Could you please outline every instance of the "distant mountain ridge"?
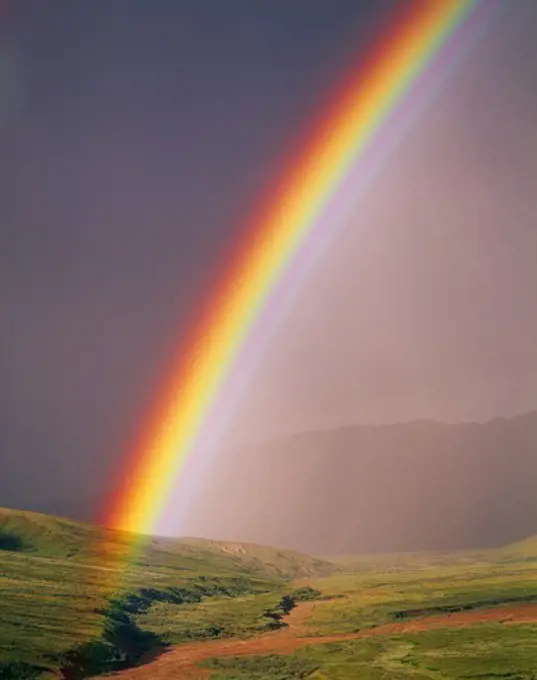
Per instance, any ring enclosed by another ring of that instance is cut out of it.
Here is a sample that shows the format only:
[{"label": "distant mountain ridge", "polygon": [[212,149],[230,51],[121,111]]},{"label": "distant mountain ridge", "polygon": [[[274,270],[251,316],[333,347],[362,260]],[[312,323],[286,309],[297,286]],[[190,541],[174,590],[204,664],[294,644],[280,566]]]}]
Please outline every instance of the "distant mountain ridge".
[{"label": "distant mountain ridge", "polygon": [[[312,554],[329,554],[486,548],[513,543],[537,532],[537,411],[512,418],[497,418],[484,423],[447,424],[426,420],[388,425],[358,426],[298,434],[242,450],[216,461],[214,476],[222,481],[212,487],[225,501],[211,519],[211,526],[203,527],[203,535],[226,536],[232,527],[234,536],[250,541],[254,535],[259,543],[288,546]],[[203,515],[206,499],[200,499],[199,516]]]}]

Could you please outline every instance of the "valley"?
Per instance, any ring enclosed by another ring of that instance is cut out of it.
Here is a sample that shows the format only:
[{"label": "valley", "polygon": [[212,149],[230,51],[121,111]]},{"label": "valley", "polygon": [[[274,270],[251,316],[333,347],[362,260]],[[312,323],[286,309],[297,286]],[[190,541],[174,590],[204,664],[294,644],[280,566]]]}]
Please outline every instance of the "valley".
[{"label": "valley", "polygon": [[0,619],[0,675],[3,679],[72,680],[116,674],[119,680],[167,680],[173,678],[232,680],[340,679],[358,677],[368,680],[491,677],[534,680],[537,664],[537,539],[528,539],[501,549],[318,558],[262,546],[191,539],[151,539],[133,552],[133,536],[81,523],[34,513],[2,510],[0,514],[0,583],[2,615]]}]

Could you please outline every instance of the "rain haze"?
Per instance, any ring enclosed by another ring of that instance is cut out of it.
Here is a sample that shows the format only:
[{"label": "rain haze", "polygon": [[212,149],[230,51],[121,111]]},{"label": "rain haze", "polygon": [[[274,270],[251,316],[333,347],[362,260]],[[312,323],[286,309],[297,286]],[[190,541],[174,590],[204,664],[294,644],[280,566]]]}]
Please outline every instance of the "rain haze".
[{"label": "rain haze", "polygon": [[[1,263],[3,316],[0,442],[1,448],[0,506],[21,507],[92,519],[113,482],[113,474],[140,421],[153,401],[167,363],[196,319],[216,277],[255,208],[354,59],[369,48],[383,23],[401,2],[203,0],[145,2],[61,0],[53,4],[20,1],[4,8],[0,27]],[[386,163],[376,181],[305,282],[258,364],[217,450],[211,452],[188,510],[175,515],[173,501],[167,512],[165,532],[265,542],[321,553],[495,544],[537,531],[537,508],[528,479],[534,479],[537,434],[537,272],[537,2],[520,0],[510,4]],[[440,495],[449,478],[449,491],[426,520],[422,509]],[[461,424],[508,418],[479,426]]]}]

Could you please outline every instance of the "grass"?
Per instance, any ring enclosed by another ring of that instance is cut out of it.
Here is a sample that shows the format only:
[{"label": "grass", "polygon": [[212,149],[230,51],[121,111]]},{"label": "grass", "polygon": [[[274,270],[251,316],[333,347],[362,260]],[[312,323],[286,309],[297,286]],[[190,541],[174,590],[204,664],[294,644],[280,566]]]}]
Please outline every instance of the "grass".
[{"label": "grass", "polygon": [[[337,563],[348,572],[304,582],[322,591],[323,598],[316,601],[308,626],[309,636],[356,632],[376,625],[421,615],[435,615],[462,609],[484,608],[512,602],[535,602],[537,598],[537,540],[529,540],[500,550],[450,555],[388,555],[357,558],[339,558]],[[212,671],[211,680],[290,680],[294,678],[307,678],[311,680],[348,680],[355,677],[364,680],[518,680],[537,680],[537,624],[506,625],[490,623],[470,627],[435,630],[389,637],[381,637],[309,646],[287,656],[274,655],[238,658],[213,659],[205,664]]]},{"label": "grass", "polygon": [[319,668],[319,663],[313,659],[309,659],[304,655],[295,654],[290,656],[272,655],[261,657],[248,657],[241,659],[215,659],[204,665],[214,671],[213,680],[263,680],[267,679],[274,680],[290,680],[311,678],[313,673]]},{"label": "grass", "polygon": [[[57,673],[59,668],[68,665],[81,665],[72,655],[93,645],[93,652],[88,656],[101,658],[102,663],[97,665],[97,671],[120,659],[116,648],[124,652],[130,640],[139,646],[130,651],[133,658],[149,646],[162,643],[156,635],[142,635],[143,628],[137,625],[136,619],[155,602],[194,600],[202,600],[226,591],[227,597],[248,592],[265,592],[282,586],[280,582],[257,577],[245,578],[243,574],[222,576],[209,562],[201,574],[199,566],[194,572],[185,571],[178,575],[168,569],[129,567],[128,588],[119,598],[113,587],[120,566],[94,565],[59,559],[4,553],[1,560],[1,581],[3,615],[0,621],[0,658],[3,663],[24,662],[45,672]],[[121,627],[123,637],[129,638],[122,644],[117,644],[117,636]],[[120,619],[123,615],[128,617],[127,621]]]},{"label": "grass", "polygon": [[367,639],[309,647],[287,656],[274,655],[244,658],[212,660],[204,664],[213,671],[212,680],[290,680],[296,678],[307,678],[311,680],[348,680],[352,678],[363,680],[425,680],[429,678],[440,680],[537,680],[537,627],[532,625],[505,626],[496,625],[479,625],[466,629],[446,629],[388,638]]},{"label": "grass", "polygon": [[[286,562],[286,552],[255,546],[233,546],[211,542],[152,539],[131,559],[132,536],[90,525],[37,514],[2,509],[0,513],[0,587],[2,595],[2,615],[0,619],[0,678],[57,678],[61,668],[69,668],[74,678],[134,662],[147,649],[184,636],[185,627],[191,626],[190,636],[207,637],[200,613],[209,611],[206,605],[213,597],[220,603],[213,611],[232,608],[224,618],[231,634],[241,628],[256,628],[259,607],[276,606],[283,595],[285,584],[292,575],[333,572],[333,567],[324,561],[304,556],[302,566],[296,553],[290,553]],[[182,611],[183,607],[192,617],[191,624],[179,623],[175,635],[159,626],[159,611]],[[242,620],[242,611],[251,609],[250,621],[235,626],[232,619]],[[254,606],[252,597],[256,594],[266,594]],[[234,597],[240,597],[241,604],[233,610]]]},{"label": "grass", "polygon": [[310,588],[299,588],[294,590],[287,583],[265,594],[249,594],[232,598],[226,597],[214,597],[197,604],[192,603],[179,606],[168,603],[157,603],[145,614],[138,619],[139,625],[157,635],[168,644],[177,644],[195,639],[203,639],[225,637],[248,638],[260,633],[286,626],[285,617],[297,603],[318,600],[321,596],[320,592]]},{"label": "grass", "polygon": [[[437,615],[463,608],[487,607],[500,603],[537,601],[537,540],[532,539],[498,550],[456,554],[386,555],[337,559],[337,569],[326,561],[259,546],[196,540],[151,539],[135,558],[127,561],[133,536],[84,524],[30,513],[0,510],[0,581],[2,614],[0,618],[0,677],[4,680],[51,680],[64,674],[70,680],[136,663],[145,650],[162,645],[222,637],[246,639],[285,624],[285,615],[296,602],[310,602],[311,616],[302,634],[312,636],[355,632],[380,624],[428,614]],[[465,629],[433,630],[387,638],[366,639],[307,647],[291,655],[213,660],[210,664],[214,680],[282,680],[298,678],[341,680],[351,678],[403,680],[423,678],[537,680],[537,626],[481,624]]]},{"label": "grass", "polygon": [[518,562],[489,562],[485,553],[475,562],[462,561],[455,556],[450,564],[446,560],[440,565],[434,562],[427,568],[423,562],[418,569],[412,561],[405,571],[402,567],[394,570],[387,561],[382,567],[361,570],[348,574],[342,574],[311,581],[329,600],[316,603],[310,623],[311,634],[352,633],[369,627],[415,615],[435,614],[511,602],[537,602],[537,562],[525,560]]},{"label": "grass", "polygon": [[531,625],[505,626],[495,624],[476,626],[469,629],[436,631],[410,637],[410,641],[413,646],[404,660],[405,664],[457,679],[472,677],[477,678],[505,678],[511,680],[537,680],[537,626]]},{"label": "grass", "polygon": [[275,611],[284,593],[283,588],[275,592],[259,595],[251,595],[234,598],[213,598],[199,604],[190,604],[179,606],[160,603],[153,606],[148,614],[139,619],[140,625],[158,635],[167,642],[174,644],[195,639],[202,639],[220,637],[237,637],[246,638],[277,626],[275,620],[266,615],[266,611]]},{"label": "grass", "polygon": [[[144,550],[139,552],[134,561],[134,565],[147,569],[167,569],[176,572],[203,573],[208,565],[221,573],[234,575],[241,573],[286,580],[300,576],[306,577],[333,573],[338,569],[328,561],[294,552],[250,544],[212,541],[201,539],[170,539],[150,536]],[[41,514],[0,508],[0,551],[15,552],[30,556],[72,560],[88,564],[112,564],[132,562],[133,534]]]}]

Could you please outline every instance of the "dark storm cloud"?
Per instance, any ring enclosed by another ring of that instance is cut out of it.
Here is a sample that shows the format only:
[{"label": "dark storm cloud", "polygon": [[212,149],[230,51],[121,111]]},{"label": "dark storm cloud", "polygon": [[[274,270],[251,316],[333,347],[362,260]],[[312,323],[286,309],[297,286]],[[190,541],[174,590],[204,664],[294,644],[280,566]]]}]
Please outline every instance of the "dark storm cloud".
[{"label": "dark storm cloud", "polygon": [[369,31],[380,19],[354,2],[310,3],[290,9],[287,2],[142,2],[70,0],[56,3],[16,2],[2,18],[2,63],[8,71],[2,133],[2,285],[4,308],[2,404],[2,455],[11,475],[2,477],[1,502],[16,504],[21,499],[100,492],[111,462],[117,458],[151,398],[163,366],[192,317],[215,268],[282,159],[311,110],[316,110],[356,43],[355,36]]},{"label": "dark storm cloud", "polygon": [[[54,501],[98,498],[156,388],[161,370],[205,297],[216,270],[262,192],[271,181],[352,54],[359,52],[396,2],[182,1],[69,1],[53,3],[27,2],[12,4],[1,27],[4,97],[1,117],[2,197],[1,283],[4,307],[0,431],[3,474],[0,479],[0,505],[30,504],[48,509]],[[479,48],[403,146],[301,294],[291,317],[269,350],[232,428],[238,438],[262,439],[291,431],[362,422],[382,422],[419,417],[460,420],[521,412],[536,407],[536,215],[537,5],[531,0],[520,0]],[[233,533],[233,526],[211,525],[214,508],[207,502],[191,525],[202,532]],[[207,483],[217,497],[233,488],[233,481],[209,476]]]}]

